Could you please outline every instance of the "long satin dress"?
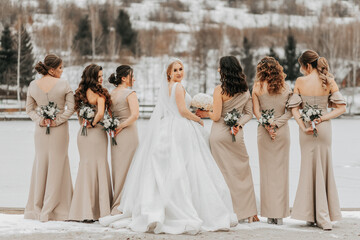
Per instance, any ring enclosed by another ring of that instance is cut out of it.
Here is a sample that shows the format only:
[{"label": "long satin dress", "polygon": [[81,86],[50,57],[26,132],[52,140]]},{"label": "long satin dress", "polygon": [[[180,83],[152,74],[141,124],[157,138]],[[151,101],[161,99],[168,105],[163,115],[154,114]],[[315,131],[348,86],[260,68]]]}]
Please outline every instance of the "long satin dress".
[{"label": "long satin dress", "polygon": [[277,134],[275,140],[272,140],[267,130],[261,125],[258,126],[257,137],[259,159],[260,175],[260,190],[261,216],[271,218],[285,218],[290,215],[289,202],[289,164],[290,142],[290,132],[288,124],[288,121],[292,116],[291,110],[287,110],[286,106],[292,93],[289,87],[288,86],[280,93],[271,95],[267,93],[259,96],[260,110],[274,109],[274,123],[277,127],[276,132]]},{"label": "long satin dress", "polygon": [[[116,137],[117,145],[111,146],[111,154],[112,174],[113,190],[114,194],[113,199],[111,206],[111,215],[122,213],[118,209],[120,202],[121,194],[128,171],[139,142],[138,138],[138,134],[136,122],[123,129]],[[129,89],[123,89],[111,94],[112,103],[111,108],[112,114],[120,120],[120,122],[124,122],[129,118],[131,114],[127,98],[134,91]]]},{"label": "long satin dress", "polygon": [[239,111],[242,115],[238,123],[243,126],[253,117],[251,96],[248,90],[246,93],[237,94],[229,100],[224,102],[220,120],[213,123],[210,135],[210,145],[212,154],[225,179],[230,191],[232,199],[234,210],[239,220],[244,219],[257,214],[256,203],[252,175],[249,163],[249,158],[244,141],[243,131],[241,128],[236,136],[236,142],[232,142],[232,138],[229,127],[225,124],[224,120],[225,114],[235,108]]},{"label": "long satin dress", "polygon": [[80,127],[77,138],[77,142],[80,158],[79,167],[72,201],[68,219],[77,221],[92,220],[98,220],[99,218],[110,214],[110,206],[112,199],[112,194],[110,172],[107,157],[108,141],[108,137],[102,126],[98,124],[93,128],[87,128],[87,136],[82,136],[81,133],[82,125]]},{"label": "long satin dress", "polygon": [[[331,221],[337,221],[341,219],[341,213],[337,189],[333,172],[332,157],[331,148],[332,150],[332,132],[331,119],[320,123],[317,127],[318,131],[318,136],[308,135],[299,129],[299,133],[301,152],[301,166],[299,182],[294,204],[291,215],[292,218],[316,223],[320,227],[324,229],[332,229]],[[298,106],[302,107],[307,103],[311,105],[317,105],[323,112],[327,112],[327,106],[331,107],[333,103],[338,104],[347,104],[340,92],[338,91],[330,95],[320,96],[302,96],[295,94],[291,97],[289,105],[290,109]],[[310,127],[309,123],[305,123],[306,127]]]},{"label": "long satin dress", "polygon": [[[52,89],[46,93],[37,85],[36,80],[31,82],[28,88],[26,107],[26,112],[35,123],[35,132],[34,136],[35,150],[35,158],[33,166],[28,200],[24,214],[24,218],[45,221],[54,220],[58,221],[67,219],[71,202],[73,190],[68,156],[69,132],[68,120],[74,112],[74,97],[73,92],[67,81],[63,79],[59,79]],[[40,127],[39,124],[42,118],[37,113],[36,108],[43,105],[48,105],[49,101],[55,102],[60,111],[56,116],[56,127],[50,127],[50,134],[46,134],[46,127]]]}]

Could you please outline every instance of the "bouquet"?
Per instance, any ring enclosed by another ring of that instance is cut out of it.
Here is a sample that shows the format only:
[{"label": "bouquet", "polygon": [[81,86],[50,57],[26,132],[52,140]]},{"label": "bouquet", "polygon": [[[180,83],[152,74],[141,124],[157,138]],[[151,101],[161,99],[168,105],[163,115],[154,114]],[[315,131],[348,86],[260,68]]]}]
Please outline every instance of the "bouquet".
[{"label": "bouquet", "polygon": [[213,98],[209,95],[202,93],[198,93],[192,98],[191,105],[192,106],[201,110],[206,111],[211,111],[212,109],[213,102]]},{"label": "bouquet", "polygon": [[85,121],[84,120],[82,124],[82,128],[81,135],[83,136],[87,136],[87,124],[88,122],[92,122],[94,118],[95,114],[95,112],[92,105],[82,103],[80,107],[79,113],[79,117],[83,118]]},{"label": "bouquet", "polygon": [[320,118],[321,115],[322,117],[322,110],[318,108],[318,105],[310,105],[307,103],[306,103],[301,115],[302,120],[305,122],[309,122],[311,125],[313,129],[313,136],[317,137],[318,136],[316,126],[314,122],[314,120]]},{"label": "bouquet", "polygon": [[[57,107],[57,104],[51,101],[49,101],[48,105],[46,105],[40,106],[40,108],[38,114],[44,118],[44,119],[49,120],[55,120],[56,116],[56,114],[60,111]],[[46,134],[50,134],[50,123],[47,123]]]},{"label": "bouquet", "polygon": [[[261,116],[258,121],[259,125],[262,125],[263,127],[270,126],[274,123],[274,109],[266,109],[261,111]],[[275,132],[275,127],[274,130]]]},{"label": "bouquet", "polygon": [[232,138],[232,142],[236,142],[235,133],[234,135],[233,127],[236,127],[238,125],[237,123],[240,118],[240,114],[234,107],[234,109],[227,113],[226,114],[224,118],[225,124],[230,127]]},{"label": "bouquet", "polygon": [[117,145],[117,143],[115,139],[115,133],[116,129],[120,124],[120,122],[116,117],[112,116],[107,112],[106,111],[104,118],[105,119],[101,122],[99,123],[104,127],[103,131],[104,130],[110,135],[112,144],[113,146],[116,145]]}]

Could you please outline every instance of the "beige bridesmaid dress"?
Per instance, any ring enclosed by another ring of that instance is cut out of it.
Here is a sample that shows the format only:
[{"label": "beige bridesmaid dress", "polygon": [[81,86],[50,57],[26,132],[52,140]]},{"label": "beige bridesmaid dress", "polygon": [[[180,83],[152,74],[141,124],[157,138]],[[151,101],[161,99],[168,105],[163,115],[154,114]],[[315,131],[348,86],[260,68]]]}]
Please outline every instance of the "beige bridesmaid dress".
[{"label": "beige bridesmaid dress", "polygon": [[[318,136],[308,135],[299,129],[299,133],[301,152],[301,167],[298,187],[291,215],[292,218],[316,223],[320,227],[324,229],[332,229],[331,221],[337,221],[341,219],[341,213],[337,190],[333,171],[331,147],[332,143],[332,136],[331,121],[327,120],[317,125],[318,132]],[[317,104],[320,109],[325,113],[327,112],[327,106],[331,107],[333,103],[338,104],[346,104],[345,100],[339,91],[330,95],[320,96],[301,96],[295,93],[291,98],[289,104],[290,108],[300,106],[301,108],[307,103],[311,105]],[[307,122],[306,127],[310,126]]]},{"label": "beige bridesmaid dress", "polygon": [[79,167],[72,201],[68,220],[80,221],[91,220],[97,220],[101,217],[106,216],[110,214],[110,206],[112,199],[112,194],[110,174],[107,158],[108,138],[106,133],[100,124],[96,124],[94,128],[87,128],[87,136],[82,136],[81,133],[82,126],[80,126],[77,138],[77,142],[80,159]]},{"label": "beige bridesmaid dress", "polygon": [[259,158],[260,176],[260,204],[261,216],[269,218],[285,218],[290,215],[289,204],[289,164],[290,134],[288,121],[292,116],[291,110],[287,111],[286,109],[286,105],[292,93],[289,87],[286,84],[286,88],[282,93],[270,95],[268,93],[258,96],[260,104],[260,110],[274,109],[275,124],[279,127],[276,130],[277,135],[274,141],[272,140],[268,132],[264,127],[260,125],[257,132],[257,138]]},{"label": "beige bridesmaid dress", "polygon": [[213,122],[210,135],[210,145],[212,154],[225,179],[230,191],[232,199],[234,210],[239,220],[245,219],[253,216],[257,214],[256,202],[255,197],[252,175],[249,163],[249,158],[244,141],[243,131],[241,128],[236,136],[236,142],[232,142],[232,139],[229,128],[224,121],[225,114],[235,108],[241,113],[241,117],[238,123],[243,126],[253,117],[251,96],[248,90],[247,92],[239,94],[224,102],[220,120],[216,122]]},{"label": "beige bridesmaid dress", "polygon": [[[73,92],[66,80],[59,79],[52,89],[46,93],[37,85],[36,80],[31,82],[28,88],[26,107],[26,112],[35,123],[35,132],[34,136],[35,150],[35,158],[33,166],[28,200],[24,214],[24,219],[33,219],[43,221],[55,220],[57,221],[66,220],[68,216],[73,191],[70,171],[68,154],[69,134],[68,120],[74,112],[74,97]],[[50,134],[46,135],[46,127],[40,127],[39,124],[42,118],[37,113],[37,107],[48,104],[49,100],[55,102],[60,111],[57,115],[55,122],[57,127],[51,127]]]},{"label": "beige bridesmaid dress", "polygon": [[[112,176],[114,197],[111,206],[111,215],[122,213],[117,209],[120,204],[121,193],[132,159],[134,155],[139,142],[138,137],[136,122],[131,125],[123,129],[116,137],[117,145],[111,147],[111,154]],[[128,103],[127,98],[134,91],[129,89],[123,89],[112,93],[111,96],[112,102],[111,109],[113,116],[117,117],[122,123],[129,118],[131,114]]]}]

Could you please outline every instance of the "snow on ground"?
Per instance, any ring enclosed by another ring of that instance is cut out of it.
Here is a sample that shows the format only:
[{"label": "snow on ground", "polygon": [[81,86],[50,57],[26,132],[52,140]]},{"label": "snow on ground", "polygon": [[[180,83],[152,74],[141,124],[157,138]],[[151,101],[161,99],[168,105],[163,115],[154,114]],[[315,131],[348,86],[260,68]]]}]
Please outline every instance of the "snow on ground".
[{"label": "snow on ground", "polygon": [[[9,121],[0,123],[0,207],[18,207],[23,208],[26,204],[30,183],[31,171],[34,158],[34,142],[33,138],[34,130],[34,123],[30,121]],[[335,177],[338,189],[340,201],[341,208],[360,208],[360,193],[359,189],[360,183],[360,150],[359,146],[360,140],[360,119],[337,119],[332,121],[333,131],[333,147],[332,152]],[[295,196],[298,183],[300,164],[300,150],[298,136],[298,128],[296,123],[293,119],[289,121],[291,140],[289,174],[290,204],[292,207]],[[244,130],[246,147],[250,158],[250,164],[252,171],[256,195],[259,197],[260,183],[257,144],[257,122],[253,119],[245,126]],[[76,140],[78,130],[79,126],[77,121],[73,120],[69,122],[70,141],[69,146],[69,154],[71,174],[73,183],[75,183],[79,162],[79,157]],[[146,129],[148,122],[147,120],[139,120],[137,125],[140,141]],[[211,121],[207,120],[205,123],[205,129],[210,132]],[[108,155],[110,161],[110,152]]]},{"label": "snow on ground", "polygon": [[97,222],[90,224],[74,222],[55,222],[55,221],[43,223],[33,220],[29,220],[23,219],[23,215],[0,214],[0,239],[24,240],[61,239],[158,239],[207,239],[249,239],[253,240],[264,239],[301,239],[305,240],[314,239],[322,240],[337,239],[360,239],[360,212],[342,212],[343,219],[335,224],[332,231],[324,231],[316,227],[307,227],[303,221],[299,221],[288,218],[284,220],[284,225],[280,226],[271,224],[267,224],[265,218],[260,218],[261,222],[252,224],[242,223],[229,231],[215,232],[206,232],[195,235],[175,235],[161,234],[157,235],[148,233],[136,233],[126,229],[115,229],[103,227]]}]

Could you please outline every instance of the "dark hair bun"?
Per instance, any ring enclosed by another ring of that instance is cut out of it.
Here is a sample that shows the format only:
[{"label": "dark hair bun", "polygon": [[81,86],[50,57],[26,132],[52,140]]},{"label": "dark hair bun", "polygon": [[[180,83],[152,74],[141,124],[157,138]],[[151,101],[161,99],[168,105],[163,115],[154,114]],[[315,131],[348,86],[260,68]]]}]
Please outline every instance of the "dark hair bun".
[{"label": "dark hair bun", "polygon": [[48,74],[48,70],[46,66],[40,61],[36,64],[35,69],[39,74],[46,75]]},{"label": "dark hair bun", "polygon": [[112,84],[116,84],[117,80],[116,82],[116,78],[115,73],[112,73],[109,78],[108,81]]}]

